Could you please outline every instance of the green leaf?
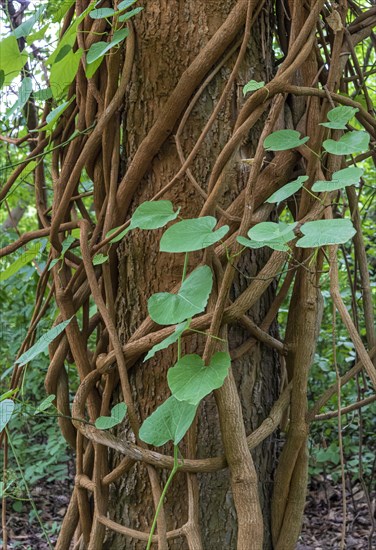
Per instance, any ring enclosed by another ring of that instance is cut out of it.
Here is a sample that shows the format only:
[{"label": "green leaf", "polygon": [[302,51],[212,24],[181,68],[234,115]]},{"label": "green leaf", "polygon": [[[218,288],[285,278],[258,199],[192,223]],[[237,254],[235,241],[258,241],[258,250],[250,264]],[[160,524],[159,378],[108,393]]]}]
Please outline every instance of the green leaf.
[{"label": "green leaf", "polygon": [[173,206],[171,202],[166,200],[162,200],[160,201],[147,201],[141,204],[135,211],[131,220],[130,229],[137,228],[148,230],[156,229],[164,226],[170,221],[176,219],[180,211],[180,207],[176,212],[173,210]]},{"label": "green leaf", "polygon": [[34,416],[46,410],[50,407],[56,396],[53,394],[52,394],[48,396],[38,405],[34,412]]},{"label": "green leaf", "polygon": [[108,17],[112,17],[115,13],[117,13],[114,9],[110,8],[100,8],[94,10],[90,13],[90,17],[93,19],[100,19]]},{"label": "green leaf", "polygon": [[47,6],[40,5],[36,10],[32,16],[17,27],[15,29],[12,34],[18,39],[22,37],[27,37],[33,29],[35,25],[40,19],[46,7]]},{"label": "green leaf", "polygon": [[128,12],[123,15],[119,16],[119,22],[124,22],[128,20],[140,12],[145,8],[141,7],[138,7]]},{"label": "green leaf", "polygon": [[58,262],[58,261],[63,259],[66,253],[69,249],[76,239],[74,235],[68,235],[64,241],[62,243],[62,249],[61,253],[59,257],[51,261],[49,268],[50,271]]},{"label": "green leaf", "polygon": [[13,113],[17,111],[21,111],[24,106],[28,100],[32,92],[32,81],[30,77],[25,77],[22,81],[20,86],[18,90],[18,98],[14,105],[10,109],[7,113],[6,118],[8,118],[13,115]]},{"label": "green leaf", "polygon": [[304,236],[297,241],[296,246],[304,248],[318,247],[328,245],[342,244],[345,243],[355,235],[356,231],[352,223],[349,219],[332,219],[330,220],[323,220],[308,222],[302,225],[300,229]]},{"label": "green leaf", "polygon": [[[83,53],[83,49],[79,48],[75,53],[68,44],[64,47],[69,51],[60,60],[57,57],[51,68],[50,75],[50,86],[52,93],[55,98],[59,98],[64,93],[66,89],[71,83],[76,76]],[[60,51],[64,53],[64,49]]]},{"label": "green leaf", "polygon": [[248,92],[255,91],[263,87],[264,87],[265,83],[264,81],[258,82],[254,80],[250,80],[243,88],[243,95],[246,95]]},{"label": "green leaf", "polygon": [[290,224],[286,224],[282,222],[277,223],[273,222],[261,222],[248,231],[248,236],[253,240],[249,240],[243,237],[238,237],[237,241],[244,246],[255,249],[260,248],[263,246],[267,246],[275,250],[284,251],[288,251],[289,249],[287,243],[295,238],[293,230],[297,225],[297,222]]},{"label": "green leaf", "polygon": [[41,89],[34,92],[33,95],[36,100],[45,101],[48,99],[52,98],[52,92],[49,86],[48,88]]},{"label": "green leaf", "polygon": [[15,405],[13,400],[8,399],[6,399],[0,402],[0,434],[2,431],[6,426],[10,420],[12,416],[14,409]]},{"label": "green leaf", "polygon": [[30,45],[34,42],[38,40],[42,40],[45,37],[46,33],[50,26],[50,24],[46,24],[37,31],[27,36],[26,39],[27,44]]},{"label": "green leaf", "polygon": [[137,1],[138,0],[123,0],[118,6],[118,10],[121,11],[125,11],[123,10],[127,9]]},{"label": "green leaf", "polygon": [[104,58],[104,56],[102,56],[97,59],[97,60],[90,64],[87,64],[85,70],[85,74],[88,79],[92,78],[101,64]]},{"label": "green leaf", "polygon": [[121,42],[127,37],[129,33],[129,29],[122,29],[115,32],[111,41],[112,42],[99,42],[92,44],[87,54],[86,60],[88,65],[94,62],[105,55],[105,53],[115,46]]},{"label": "green leaf", "polygon": [[55,326],[48,331],[40,337],[36,343],[18,358],[14,363],[22,366],[28,363],[37,356],[48,348],[49,344],[53,342],[54,339],[62,333],[73,318],[73,317]]},{"label": "green leaf", "polygon": [[299,176],[297,179],[285,185],[270,196],[265,202],[272,203],[278,203],[283,201],[294,194],[303,187],[304,182],[309,179],[308,176]]},{"label": "green leaf", "polygon": [[5,75],[4,70],[1,69],[0,72],[0,88],[2,88],[4,84],[5,79]]},{"label": "green leaf", "polygon": [[179,323],[195,315],[204,311],[208,301],[211,290],[212,290],[213,278],[211,270],[208,266],[201,266],[194,270],[183,282],[177,294],[173,294],[164,292],[155,294],[150,297],[148,301],[148,311],[152,320],[161,325],[169,325]]},{"label": "green leaf", "polygon": [[0,402],[8,398],[13,396],[14,395],[18,392],[19,388],[16,388],[9,390],[1,395],[0,396]]},{"label": "green leaf", "polygon": [[309,137],[300,138],[300,132],[293,130],[279,130],[269,135],[264,141],[264,148],[269,151],[281,151],[288,150],[294,148],[299,147],[308,141]]},{"label": "green leaf", "polygon": [[147,443],[156,446],[160,446],[171,440],[176,446],[180,442],[188,430],[192,423],[196,414],[197,406],[191,404],[184,401],[178,401],[173,395],[155,410],[153,414],[144,421],[140,429],[139,435],[142,440]]},{"label": "green leaf", "polygon": [[93,264],[94,266],[103,264],[104,263],[108,260],[108,256],[107,256],[100,253],[98,254],[96,254],[93,258]]},{"label": "green leaf", "polygon": [[23,267],[32,261],[38,254],[41,247],[41,243],[36,243],[30,248],[24,252],[16,261],[0,273],[0,283],[6,280],[12,276],[16,273]]},{"label": "green leaf", "polygon": [[109,429],[121,423],[124,419],[127,411],[127,407],[125,403],[121,402],[114,406],[111,411],[110,416],[101,416],[97,418],[95,422],[95,426],[97,429],[104,430]]},{"label": "green leaf", "polygon": [[174,332],[169,336],[163,340],[159,343],[152,347],[144,359],[144,362],[150,359],[154,356],[156,352],[165,349],[176,342],[180,338],[184,331],[189,328],[190,320],[184,322],[177,325]]},{"label": "green leaf", "polygon": [[17,40],[13,34],[0,41],[0,68],[4,73],[4,85],[7,86],[11,83],[14,78],[17,77],[27,61],[28,57],[27,53],[24,51],[20,53]]},{"label": "green leaf", "polygon": [[198,405],[203,398],[214,390],[222,386],[231,364],[231,359],[228,353],[218,352],[213,355],[209,366],[205,366],[201,357],[196,354],[186,355],[179,360],[174,367],[168,370],[168,383],[174,397],[180,401],[185,401],[193,405]]},{"label": "green leaf", "polygon": [[364,171],[360,168],[356,167],[349,167],[334,173],[331,181],[318,181],[313,184],[312,190],[316,192],[333,191],[344,188],[348,186],[357,184]]},{"label": "green leaf", "polygon": [[347,106],[340,106],[333,109],[328,112],[327,117],[330,122],[320,123],[323,126],[333,129],[346,129],[346,125],[349,121],[359,110],[359,109]]},{"label": "green leaf", "polygon": [[74,96],[68,101],[66,101],[54,109],[47,115],[46,120],[46,125],[39,129],[37,130],[40,131],[51,131],[60,117],[72,102],[75,98],[75,96]]},{"label": "green leaf", "polygon": [[369,144],[370,138],[369,134],[363,131],[353,131],[345,133],[338,141],[330,139],[323,142],[323,146],[325,150],[329,153],[336,155],[344,155],[351,154],[363,151],[367,149]]},{"label": "green leaf", "polygon": [[188,219],[177,223],[167,229],[161,238],[160,247],[160,251],[174,253],[183,252],[189,252],[203,249],[208,247],[222,239],[229,229],[227,225],[223,226],[214,232],[213,230],[218,221],[214,217],[208,216],[207,217]]}]

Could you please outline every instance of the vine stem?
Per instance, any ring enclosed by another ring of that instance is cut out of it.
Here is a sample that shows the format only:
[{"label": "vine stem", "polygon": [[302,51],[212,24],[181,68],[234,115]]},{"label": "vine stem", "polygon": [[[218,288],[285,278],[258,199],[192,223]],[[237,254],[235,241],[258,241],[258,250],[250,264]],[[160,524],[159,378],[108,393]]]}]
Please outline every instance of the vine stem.
[{"label": "vine stem", "polygon": [[162,507],[164,498],[171,483],[173,478],[178,470],[180,466],[178,462],[178,445],[174,445],[174,464],[170,474],[164,487],[159,501],[153,521],[151,528],[147,545],[146,550],[150,550],[153,536],[157,522],[157,520],[161,507]]}]

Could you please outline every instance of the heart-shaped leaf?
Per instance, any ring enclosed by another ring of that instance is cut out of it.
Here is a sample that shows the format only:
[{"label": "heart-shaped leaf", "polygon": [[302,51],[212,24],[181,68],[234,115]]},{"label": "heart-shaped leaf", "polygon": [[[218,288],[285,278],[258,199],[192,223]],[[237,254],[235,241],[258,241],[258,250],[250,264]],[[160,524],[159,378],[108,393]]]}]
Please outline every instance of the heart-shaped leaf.
[{"label": "heart-shaped leaf", "polygon": [[243,95],[246,95],[248,92],[255,91],[263,87],[264,87],[265,83],[264,81],[258,82],[254,80],[250,80],[243,88]]},{"label": "heart-shaped leaf", "polygon": [[13,403],[15,402],[10,399],[6,399],[0,402],[0,434],[10,420],[14,410],[15,404]]},{"label": "heart-shaped leaf", "polygon": [[322,220],[307,222],[300,229],[304,236],[297,241],[296,246],[304,248],[309,248],[346,243],[349,240],[355,235],[356,231],[352,223],[349,219],[332,219],[330,220]]},{"label": "heart-shaped leaf", "polygon": [[273,222],[261,222],[248,231],[248,235],[251,240],[245,238],[241,236],[237,238],[237,241],[244,246],[255,249],[267,246],[274,250],[285,251],[289,250],[287,243],[295,238],[293,230],[297,225],[297,222],[290,224],[286,224],[282,222],[277,223]]},{"label": "heart-shaped leaf", "polygon": [[339,106],[329,111],[327,115],[329,122],[323,123],[319,123],[323,126],[333,129],[346,129],[346,125],[349,121],[349,120],[355,116],[359,109],[348,106]]},{"label": "heart-shaped leaf", "polygon": [[185,280],[182,284],[177,294],[165,293],[158,293],[151,296],[148,301],[148,308],[149,314],[153,321],[161,325],[169,325],[179,323],[205,310],[212,287],[213,279],[211,269],[207,266],[201,266],[194,270]]},{"label": "heart-shaped leaf", "polygon": [[264,148],[269,151],[281,151],[288,150],[294,148],[299,147],[308,141],[309,137],[300,138],[300,132],[293,130],[279,130],[269,135],[264,141]]},{"label": "heart-shaped leaf", "polygon": [[128,29],[120,29],[114,33],[113,37],[111,42],[97,42],[92,44],[87,54],[86,60],[88,65],[96,61],[100,58],[104,56],[107,51],[121,42],[127,37],[129,33]]},{"label": "heart-shaped leaf", "polygon": [[205,366],[201,357],[195,354],[185,355],[178,361],[174,367],[168,370],[168,383],[172,393],[175,398],[181,401],[186,401],[194,405],[198,405],[201,400],[212,391],[222,386],[231,364],[231,359],[228,353],[218,352],[213,355],[209,366]]},{"label": "heart-shaped leaf", "polygon": [[357,167],[349,167],[334,173],[331,181],[318,181],[313,184],[312,190],[316,192],[333,191],[344,188],[348,186],[357,184],[364,171]]},{"label": "heart-shaped leaf", "polygon": [[147,443],[156,446],[160,446],[171,440],[176,446],[180,442],[192,424],[198,407],[187,402],[177,400],[173,395],[156,409],[152,415],[145,420],[140,429],[139,435],[142,440]]},{"label": "heart-shaped leaf", "polygon": [[166,200],[159,201],[147,201],[143,203],[137,208],[132,216],[131,220],[130,229],[139,228],[145,230],[150,230],[162,227],[170,221],[176,219],[180,211],[179,207],[177,211],[173,211],[173,206],[171,202]]},{"label": "heart-shaped leaf", "polygon": [[144,362],[153,357],[157,351],[165,349],[176,342],[183,333],[184,331],[188,329],[190,324],[189,319],[188,321],[181,323],[177,325],[174,332],[169,336],[151,348],[144,360]]},{"label": "heart-shaped leaf", "polygon": [[366,150],[368,147],[370,139],[370,135],[366,132],[362,131],[352,131],[346,133],[337,141],[330,139],[323,142],[323,146],[325,150],[329,153],[336,155],[344,155],[356,153]]},{"label": "heart-shaped leaf", "polygon": [[104,430],[110,429],[115,426],[121,423],[125,417],[127,411],[127,407],[125,403],[121,402],[116,405],[112,408],[110,416],[101,416],[97,418],[95,422],[95,426],[97,429]]},{"label": "heart-shaped leaf", "polygon": [[73,318],[72,316],[71,318],[55,326],[41,336],[36,343],[18,358],[15,363],[22,366],[29,362],[33,359],[38,355],[47,349],[50,343],[59,335],[62,333]]},{"label": "heart-shaped leaf", "polygon": [[214,232],[213,230],[217,222],[216,218],[209,216],[200,218],[196,218],[184,220],[173,225],[166,230],[161,239],[160,246],[160,251],[174,253],[183,252],[189,252],[203,249],[208,247],[222,239],[229,229],[227,225],[223,226]]},{"label": "heart-shaped leaf", "polygon": [[294,194],[300,189],[301,189],[305,181],[308,180],[308,176],[299,176],[297,179],[285,185],[270,196],[265,202],[272,203],[278,203],[283,201]]}]

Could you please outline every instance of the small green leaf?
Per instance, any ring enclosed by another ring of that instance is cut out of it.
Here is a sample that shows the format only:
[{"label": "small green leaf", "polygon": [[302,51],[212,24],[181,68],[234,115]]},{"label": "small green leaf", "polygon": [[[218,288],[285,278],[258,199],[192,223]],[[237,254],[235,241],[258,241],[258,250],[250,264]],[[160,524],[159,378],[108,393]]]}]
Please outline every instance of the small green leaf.
[{"label": "small green leaf", "polygon": [[12,276],[16,273],[23,267],[32,261],[38,254],[41,247],[41,243],[35,243],[31,248],[27,250],[12,264],[0,273],[0,283],[6,280]]},{"label": "small green leaf", "polygon": [[300,132],[293,130],[279,130],[269,135],[264,141],[264,148],[269,151],[281,151],[288,150],[294,148],[299,147],[308,141],[309,137],[300,138]]},{"label": "small green leaf", "polygon": [[63,260],[66,253],[69,249],[76,239],[74,235],[68,235],[64,240],[62,243],[62,249],[61,253],[59,257],[51,261],[49,268],[50,271],[56,264],[57,264],[59,260]]},{"label": "small green leaf", "polygon": [[123,10],[127,9],[137,1],[138,0],[123,0],[118,6],[118,10],[121,11],[125,11]]},{"label": "small green leaf", "polygon": [[318,181],[313,184],[312,190],[316,192],[333,191],[344,188],[348,186],[357,184],[364,171],[357,167],[349,167],[334,173],[331,181]]},{"label": "small green leaf", "polygon": [[15,405],[13,400],[8,399],[6,399],[0,402],[0,434],[2,431],[6,426],[10,420],[12,416],[14,409]]},{"label": "small green leaf", "polygon": [[108,260],[108,256],[107,256],[100,253],[94,256],[92,261],[94,266],[103,264],[104,263]]},{"label": "small green leaf", "polygon": [[[133,227],[129,226],[126,228],[109,242],[112,243],[110,244],[115,243],[123,239],[124,237],[132,228]],[[111,230],[106,234],[106,238],[110,237],[118,228],[115,228]]]},{"label": "small green leaf", "polygon": [[115,46],[121,42],[127,37],[129,33],[129,29],[122,29],[115,32],[111,41],[112,42],[102,42],[104,41],[93,43],[88,52],[86,59],[88,65],[94,62],[105,55],[105,53]]},{"label": "small green leaf", "polygon": [[123,15],[119,16],[119,22],[124,22],[128,20],[140,12],[145,8],[141,7],[138,7],[128,12]]},{"label": "small green leaf", "polygon": [[355,235],[356,231],[352,223],[349,219],[332,219],[330,220],[322,220],[307,222],[300,229],[304,236],[297,241],[296,245],[297,247],[308,248],[319,247],[329,245],[341,244],[345,243]]},{"label": "small green leaf", "polygon": [[153,414],[144,421],[140,429],[139,435],[142,440],[147,443],[156,446],[160,446],[171,440],[176,446],[180,442],[188,430],[192,423],[196,414],[197,406],[191,404],[184,401],[178,401],[173,395],[155,410]]},{"label": "small green leaf", "polygon": [[4,73],[4,80],[3,84],[7,86],[16,78],[24,66],[28,59],[28,54],[24,51],[20,52],[17,40],[13,34],[0,41],[0,68]]},{"label": "small green leaf", "polygon": [[344,155],[356,153],[366,150],[368,147],[370,139],[370,135],[363,131],[352,131],[346,133],[337,141],[330,139],[323,142],[323,146],[325,150],[329,153],[336,155]]},{"label": "small green leaf", "polygon": [[32,81],[30,77],[25,77],[22,81],[18,91],[18,98],[14,105],[10,109],[7,113],[6,118],[8,118],[12,116],[15,111],[21,111],[24,106],[28,100],[32,92]]},{"label": "small green leaf", "polygon": [[66,101],[54,109],[47,115],[46,120],[46,125],[39,129],[37,130],[40,131],[44,131],[44,132],[52,130],[56,123],[60,117],[72,102],[75,98],[75,96],[74,96],[68,101]]},{"label": "small green leaf", "polygon": [[0,72],[0,88],[2,88],[5,80],[5,75],[4,70],[1,69]]},{"label": "small green leaf", "polygon": [[357,113],[359,109],[347,106],[340,106],[333,109],[328,112],[327,117],[330,122],[324,123],[319,123],[323,126],[333,129],[346,129],[346,125],[353,116]]},{"label": "small green leaf", "polygon": [[154,356],[156,352],[165,349],[176,342],[180,338],[184,331],[189,328],[190,320],[184,322],[177,325],[174,332],[169,336],[163,340],[158,344],[152,347],[144,359],[144,362],[150,359]]},{"label": "small green leaf", "polygon": [[46,350],[51,342],[64,331],[67,326],[73,318],[73,317],[55,326],[48,331],[40,337],[36,343],[18,358],[14,363],[22,366],[28,363],[38,355]]},{"label": "small green leaf", "polygon": [[93,19],[100,19],[108,17],[112,17],[116,12],[114,9],[110,8],[98,8],[100,9],[95,9],[90,13],[90,17]]},{"label": "small green leaf", "polygon": [[228,353],[218,352],[213,355],[209,366],[205,366],[201,357],[195,354],[185,355],[178,361],[174,367],[168,370],[168,383],[174,397],[180,401],[185,401],[194,405],[198,405],[203,398],[214,390],[222,386],[231,364],[231,359]]},{"label": "small green leaf", "polygon": [[27,37],[33,29],[35,25],[40,19],[46,7],[42,5],[38,7],[32,16],[17,27],[15,29],[12,34],[18,39],[22,37]]},{"label": "small green leaf", "polygon": [[131,219],[131,224],[130,228],[139,228],[145,230],[150,230],[162,227],[170,221],[176,219],[180,211],[180,207],[177,211],[173,211],[173,206],[171,202],[166,200],[159,201],[147,201],[141,204],[135,211]]},{"label": "small green leaf", "polygon": [[174,253],[183,252],[189,252],[203,249],[208,247],[222,239],[229,229],[227,225],[223,226],[214,232],[213,230],[218,221],[214,217],[208,216],[207,217],[188,219],[177,223],[168,228],[162,236],[160,244],[160,251]]},{"label": "small green leaf", "polygon": [[291,224],[286,224],[282,222],[277,223],[273,222],[261,222],[249,230],[248,235],[252,240],[249,240],[243,237],[238,237],[237,241],[244,246],[255,249],[263,246],[267,246],[275,250],[284,251],[288,251],[289,249],[287,243],[295,238],[295,235],[293,231],[297,224],[296,222]]},{"label": "small green leaf", "polygon": [[250,80],[243,88],[243,95],[246,95],[248,92],[255,91],[263,87],[264,87],[265,83],[264,81],[258,82],[254,80]]},{"label": "small green leaf", "polygon": [[169,325],[179,323],[195,315],[204,311],[208,301],[211,290],[212,290],[213,278],[211,270],[208,266],[201,266],[194,270],[183,282],[177,294],[173,294],[164,292],[155,294],[150,297],[148,301],[148,311],[152,320],[161,325]]},{"label": "small green leaf", "polygon": [[272,203],[278,203],[283,201],[294,194],[300,189],[302,188],[305,181],[308,180],[308,176],[299,176],[297,179],[285,185],[270,196],[265,202]]},{"label": "small green leaf", "polygon": [[114,406],[111,411],[110,416],[101,416],[97,418],[95,422],[95,426],[97,429],[104,430],[110,429],[115,426],[121,423],[124,419],[127,411],[127,407],[125,403],[121,402]]},{"label": "small green leaf", "polygon": [[48,396],[38,405],[34,412],[34,416],[48,409],[52,404],[56,396],[52,394]]}]

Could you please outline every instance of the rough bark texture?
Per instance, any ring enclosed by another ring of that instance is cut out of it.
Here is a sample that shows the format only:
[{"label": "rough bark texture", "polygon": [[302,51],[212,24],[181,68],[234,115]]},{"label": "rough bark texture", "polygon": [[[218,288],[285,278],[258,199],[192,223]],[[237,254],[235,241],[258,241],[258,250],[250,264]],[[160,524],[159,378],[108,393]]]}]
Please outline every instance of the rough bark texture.
[{"label": "rough bark texture", "polygon": [[[170,2],[148,1],[137,23],[137,50],[132,83],[128,94],[124,122],[123,156],[125,168],[155,120],[158,113],[184,70],[221,24],[235,2],[168,1]],[[158,253],[161,231],[150,232],[133,232],[119,250],[120,282],[117,303],[119,332],[124,342],[132,335],[147,311],[147,298],[155,292],[167,290],[180,282],[184,256]],[[270,17],[267,4],[252,28],[252,37],[237,81],[192,166],[192,172],[204,190],[215,159],[228,139],[239,107],[244,101],[241,87],[250,79],[268,80],[272,71],[272,56],[271,37],[268,31]],[[251,351],[233,364],[233,372],[240,393],[247,434],[255,429],[268,414],[277,394],[278,375],[276,354],[257,343]],[[204,549],[236,548],[236,525],[228,472],[224,470],[213,474],[198,475],[200,494],[200,525]],[[154,512],[149,480],[145,467],[138,465],[111,491],[111,517],[123,525],[147,531],[151,524]],[[168,396],[166,370],[176,362],[176,349],[170,348],[144,364],[138,363],[130,374],[142,421]],[[236,52],[222,68],[202,94],[186,124],[181,141],[185,157],[189,153],[213,109],[225,85],[236,58]],[[151,198],[182,166],[171,137],[162,148],[139,189],[133,206]],[[197,457],[215,456],[223,452],[220,430],[214,398],[209,396],[199,410]],[[254,453],[265,523],[265,548],[270,548],[269,508],[275,459],[275,449],[272,439],[267,439]],[[178,473],[169,491],[165,508],[167,530],[178,528],[187,517],[187,483],[185,474]],[[183,217],[193,217],[199,213],[203,200],[185,177],[164,197],[180,207]],[[237,156],[228,164],[225,177],[231,181],[222,206],[227,207],[237,197],[247,178],[249,167]],[[231,298],[235,298],[249,283],[246,277],[254,276],[267,259],[266,254],[251,254],[239,265],[241,273],[237,278]],[[130,540],[113,532],[105,547],[113,549],[142,549],[145,543]],[[258,325],[267,313],[273,293],[272,289],[249,314]],[[240,151],[243,158],[251,158],[263,125],[261,120]],[[235,325],[229,331],[229,350],[239,347],[249,336],[242,327]],[[183,347],[184,352],[202,352],[204,340],[196,334]],[[185,549],[186,542],[181,538],[168,543],[171,549]],[[191,253],[189,270],[202,260],[202,253]],[[184,442],[181,450],[186,458],[190,452]],[[168,475],[158,472],[162,485]],[[171,454],[171,448],[167,446],[162,450]]]}]

